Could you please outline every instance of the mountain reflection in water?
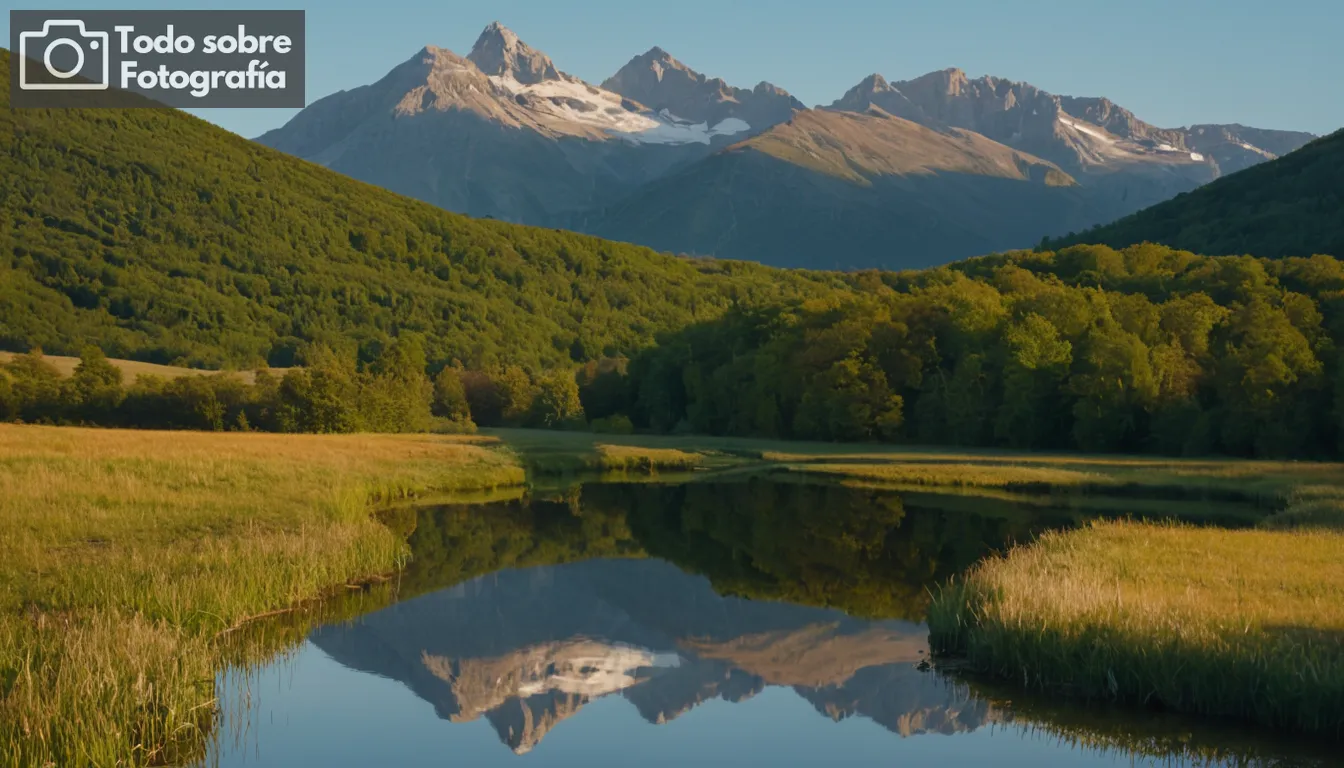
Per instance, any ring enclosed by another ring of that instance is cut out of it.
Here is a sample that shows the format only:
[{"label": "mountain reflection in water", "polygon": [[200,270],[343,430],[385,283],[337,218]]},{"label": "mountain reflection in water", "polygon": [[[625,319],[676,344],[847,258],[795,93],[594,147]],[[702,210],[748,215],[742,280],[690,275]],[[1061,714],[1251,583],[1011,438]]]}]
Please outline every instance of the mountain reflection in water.
[{"label": "mountain reflection in water", "polygon": [[668,722],[708,699],[746,700],[769,685],[790,686],[829,718],[860,714],[904,735],[930,730],[947,732],[980,726],[990,712],[964,689],[916,667],[927,653],[925,628],[905,621],[859,621],[832,610],[719,596],[705,579],[658,560],[602,559],[557,566],[504,571],[391,606],[348,625],[320,628],[309,639],[345,666],[400,680],[433,705],[441,718],[457,722],[486,717],[506,744],[519,753],[532,749],[550,730],[597,697],[621,694],[651,723]]},{"label": "mountain reflection in water", "polygon": [[[299,660],[318,652],[348,669],[395,681],[432,706],[438,728],[394,718],[362,741],[380,761],[415,740],[438,745],[449,723],[484,722],[513,753],[548,753],[548,764],[595,764],[593,741],[537,748],[587,707],[604,723],[621,719],[607,703],[662,727],[715,700],[742,705],[717,708],[663,748],[659,764],[680,764],[668,749],[692,750],[712,727],[767,746],[775,763],[866,763],[888,748],[827,723],[850,719],[905,737],[926,734],[984,735],[995,742],[944,740],[962,751],[926,750],[919,764],[995,759],[1015,749],[1017,764],[1086,764],[1319,765],[1256,737],[1125,712],[1089,718],[1085,708],[1041,706],[994,694],[929,668],[924,614],[931,588],[985,556],[1051,528],[1072,526],[1099,513],[1071,499],[900,494],[830,485],[778,483],[758,479],[733,483],[597,484],[497,503],[403,508],[389,514],[388,523],[407,535],[413,558],[378,609],[347,622],[322,625],[310,633]],[[246,755],[306,758],[329,739],[281,723],[272,708],[268,722],[252,711],[219,738],[213,761],[227,765],[284,764]],[[286,704],[283,661],[248,677],[277,681],[280,719],[302,721],[313,701]],[[315,685],[352,697],[351,708],[373,689],[326,672]],[[772,712],[791,707],[787,735],[748,717],[758,698]],[[627,748],[647,748],[652,738],[624,727]],[[826,755],[790,754],[786,736]],[[343,752],[333,765],[363,765],[359,757]],[[801,721],[796,706],[816,711]]]}]

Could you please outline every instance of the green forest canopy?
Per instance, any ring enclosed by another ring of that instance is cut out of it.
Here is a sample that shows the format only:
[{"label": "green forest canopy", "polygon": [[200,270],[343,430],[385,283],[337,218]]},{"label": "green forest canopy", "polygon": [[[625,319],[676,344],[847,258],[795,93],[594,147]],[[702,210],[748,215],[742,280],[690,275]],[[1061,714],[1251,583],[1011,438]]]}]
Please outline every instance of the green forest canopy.
[{"label": "green forest canopy", "polygon": [[992,255],[930,270],[880,275],[884,288],[846,299],[809,300],[789,306],[733,310],[724,317],[668,335],[629,363],[624,389],[597,380],[580,392],[589,419],[627,413],[636,427],[672,431],[848,441],[878,440],[1034,449],[1260,456],[1340,456],[1344,429],[1344,262],[1325,256],[1271,260],[1248,257],[1204,257],[1151,244],[1116,251],[1106,246],[1078,246],[1055,252]]}]

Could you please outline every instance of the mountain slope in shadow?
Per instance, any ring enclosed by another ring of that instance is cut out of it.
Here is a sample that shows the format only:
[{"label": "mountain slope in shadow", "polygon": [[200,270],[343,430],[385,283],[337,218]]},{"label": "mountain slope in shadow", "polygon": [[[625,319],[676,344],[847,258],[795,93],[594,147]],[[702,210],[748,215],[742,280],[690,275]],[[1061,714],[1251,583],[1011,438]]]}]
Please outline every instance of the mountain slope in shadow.
[{"label": "mountain slope in shadow", "polygon": [[800,112],[794,119],[652,183],[576,226],[612,239],[637,241],[672,252],[766,261],[779,266],[830,269],[923,267],[1006,248],[1034,246],[1043,236],[1096,224],[1120,213],[1110,197],[1082,187],[1056,165],[966,130],[934,130],[874,108],[863,114],[820,111]]}]

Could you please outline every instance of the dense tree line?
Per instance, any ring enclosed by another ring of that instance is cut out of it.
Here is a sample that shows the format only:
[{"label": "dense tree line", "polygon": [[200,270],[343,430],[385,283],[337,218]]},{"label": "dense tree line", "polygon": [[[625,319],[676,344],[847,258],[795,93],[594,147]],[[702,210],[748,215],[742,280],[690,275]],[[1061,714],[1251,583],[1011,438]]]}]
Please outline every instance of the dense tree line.
[{"label": "dense tree line", "polygon": [[[183,375],[169,379],[141,374],[131,383],[123,382],[123,373],[95,347],[86,348],[72,376],[65,377],[36,350],[0,365],[0,421],[170,429],[302,432],[330,433],[364,431],[389,432],[425,431],[433,427],[461,430],[473,429],[468,419],[442,408],[425,373],[424,353],[416,339],[408,337],[387,346],[372,364],[358,369],[353,361],[322,347],[310,349],[306,367],[290,369],[280,377],[259,369],[250,382],[237,374]],[[435,423],[430,409],[445,410],[445,418]]]},{"label": "dense tree line", "polygon": [[366,432],[474,432],[477,419],[487,426],[589,429],[579,397],[579,378],[568,368],[531,373],[516,365],[469,371],[456,363],[429,377],[422,342],[410,334],[385,345],[373,362],[362,365],[319,344],[302,348],[297,359],[304,365],[277,374],[263,367],[247,377],[234,372],[188,373],[169,378],[141,374],[132,382],[96,347],[86,346],[72,375],[67,378],[36,349],[0,365],[0,421],[135,428],[333,433]]},{"label": "dense tree line", "polygon": [[657,346],[631,359],[627,370],[598,376],[579,392],[590,415],[625,414],[641,429],[830,440],[872,440],[1046,449],[1203,455],[1318,457],[1341,455],[1344,423],[1344,264],[1330,256],[1268,260],[1245,257],[1212,258],[1147,244],[1119,251],[1103,246],[1077,246],[1057,252],[1022,252],[985,257],[926,271],[866,275],[868,289],[849,297],[803,301],[769,308],[744,308],[662,337]]}]

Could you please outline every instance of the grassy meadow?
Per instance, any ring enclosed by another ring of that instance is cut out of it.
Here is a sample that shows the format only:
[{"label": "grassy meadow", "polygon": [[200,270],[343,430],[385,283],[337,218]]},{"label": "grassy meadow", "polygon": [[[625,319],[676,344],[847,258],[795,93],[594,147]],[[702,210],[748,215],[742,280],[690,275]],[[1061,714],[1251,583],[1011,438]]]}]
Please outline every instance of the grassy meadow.
[{"label": "grassy meadow", "polygon": [[0,766],[142,764],[174,760],[200,746],[214,706],[212,683],[228,632],[255,616],[296,605],[341,585],[394,570],[404,556],[404,543],[368,515],[370,505],[424,492],[521,484],[524,474],[508,456],[469,439],[428,436],[328,436],[130,431],[0,425],[0,692]]},{"label": "grassy meadow", "polygon": [[1280,729],[1344,738],[1344,532],[1327,530],[1228,530],[1119,521],[1045,535],[1034,543],[976,565],[965,577],[939,590],[930,609],[931,643],[936,651],[965,656],[973,669],[1044,691],[1245,720]]}]

